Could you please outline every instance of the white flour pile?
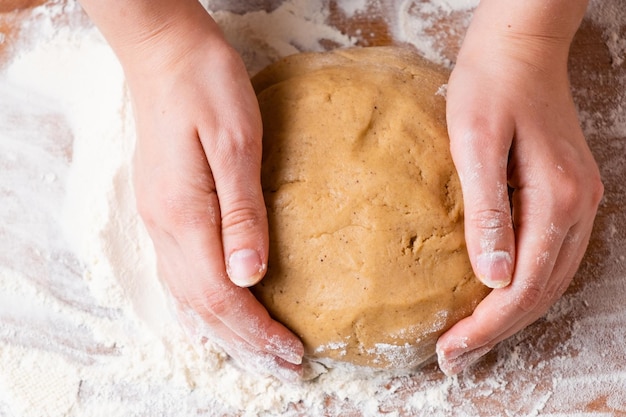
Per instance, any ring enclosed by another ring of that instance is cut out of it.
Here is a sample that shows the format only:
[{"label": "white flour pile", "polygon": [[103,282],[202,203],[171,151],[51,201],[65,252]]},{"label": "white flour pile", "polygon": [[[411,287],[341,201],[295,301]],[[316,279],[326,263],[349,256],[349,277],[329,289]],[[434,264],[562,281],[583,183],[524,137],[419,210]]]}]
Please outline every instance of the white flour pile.
[{"label": "white flour pile", "polygon": [[[136,214],[130,182],[130,163],[134,138],[133,122],[121,68],[98,32],[84,22],[79,6],[68,0],[35,9],[24,26],[29,39],[9,63],[0,68],[0,360],[0,417],[70,416],[370,416],[426,416],[503,415],[503,406],[509,415],[611,415],[591,412],[586,405],[596,401],[599,408],[626,411],[625,392],[624,288],[624,215],[617,211],[598,227],[597,241],[606,243],[583,265],[580,275],[595,277],[582,288],[563,298],[540,323],[501,345],[478,367],[457,378],[444,378],[432,364],[414,375],[355,375],[341,369],[329,371],[314,382],[293,386],[237,370],[217,349],[192,349],[172,317],[155,273],[151,244]],[[329,12],[325,0],[284,0],[268,11],[261,9],[243,15],[216,9],[214,16],[243,57],[251,74],[280,57],[302,50],[322,50],[325,40],[344,47],[360,42],[326,23]],[[450,0],[419,1],[349,0],[338,4],[348,19],[374,7],[390,11],[389,27],[398,41],[410,41],[432,60],[450,64],[451,57],[445,38],[452,35],[456,48],[476,1]],[[625,78],[611,80],[622,92],[614,98],[609,114],[595,114],[580,104],[586,133],[598,139],[594,150],[616,154],[603,169],[605,176],[625,176],[623,141],[626,137]],[[623,66],[625,50],[623,3],[597,0],[588,12],[592,21],[601,28],[615,67]],[[437,33],[437,22],[452,14],[460,16],[452,33]],[[603,206],[607,211],[624,190],[614,181]],[[602,143],[603,134],[618,139]],[[592,92],[578,92],[581,100]],[[604,303],[607,293],[615,299]]]}]

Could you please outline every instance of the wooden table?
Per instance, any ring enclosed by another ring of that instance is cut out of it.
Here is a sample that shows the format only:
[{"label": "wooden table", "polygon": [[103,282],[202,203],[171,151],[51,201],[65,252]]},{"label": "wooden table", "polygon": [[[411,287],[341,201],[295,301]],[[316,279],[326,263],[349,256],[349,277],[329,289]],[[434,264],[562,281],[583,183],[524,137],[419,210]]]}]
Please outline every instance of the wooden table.
[{"label": "wooden table", "polygon": [[[470,370],[450,384],[433,363],[416,374],[390,381],[389,385],[398,391],[379,405],[380,414],[412,415],[403,411],[402,405],[427,387],[447,383],[446,401],[454,407],[440,415],[626,415],[626,259],[626,181],[626,63],[617,64],[607,47],[608,30],[586,18],[573,43],[570,62],[572,85],[588,142],[600,166],[605,186],[605,197],[601,205],[588,251],[570,289],[564,297],[547,316],[514,337],[501,344]],[[398,42],[390,28],[394,2],[383,0],[371,2],[366,13],[345,14],[335,0],[326,3],[330,11],[329,23],[354,37],[360,46],[386,45]],[[0,58],[9,59],[27,40],[17,28],[20,21],[29,18],[30,8],[45,0],[9,0],[0,4],[0,31],[5,33],[5,41],[0,44]],[[461,41],[467,18],[467,13],[453,13],[442,17],[440,27],[449,29],[434,33],[445,56],[453,62]],[[348,399],[328,395],[327,415],[358,416],[362,414]],[[612,32],[626,39],[626,21]],[[258,2],[249,2],[257,8],[273,8],[278,2],[270,1],[259,6]],[[223,8],[233,7],[229,2],[215,1]],[[425,410],[423,415],[435,415],[435,410]]]}]

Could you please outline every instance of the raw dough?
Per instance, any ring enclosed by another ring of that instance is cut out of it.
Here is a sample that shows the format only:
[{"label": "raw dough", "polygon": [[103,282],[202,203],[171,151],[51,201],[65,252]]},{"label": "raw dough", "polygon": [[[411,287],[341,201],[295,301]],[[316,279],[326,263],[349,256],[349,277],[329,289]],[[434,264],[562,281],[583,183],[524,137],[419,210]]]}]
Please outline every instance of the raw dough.
[{"label": "raw dough", "polygon": [[437,337],[463,317],[469,315],[488,290],[474,277],[465,248],[461,187],[451,159],[445,121],[445,99],[437,92],[447,81],[447,72],[421,59],[407,48],[375,47],[293,55],[265,69],[253,79],[263,117],[264,131],[262,180],[270,225],[270,256],[267,277],[252,290],[274,317],[302,338],[308,357],[332,359],[377,368],[402,369],[415,367],[433,355]]}]

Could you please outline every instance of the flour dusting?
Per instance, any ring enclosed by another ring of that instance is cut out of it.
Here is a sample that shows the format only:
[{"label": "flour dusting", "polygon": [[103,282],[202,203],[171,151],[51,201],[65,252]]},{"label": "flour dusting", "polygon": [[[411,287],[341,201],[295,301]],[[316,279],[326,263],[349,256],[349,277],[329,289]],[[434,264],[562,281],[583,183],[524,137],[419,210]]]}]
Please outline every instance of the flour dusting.
[{"label": "flour dusting", "polygon": [[[47,416],[326,416],[343,415],[376,416],[488,416],[513,415],[603,415],[626,411],[624,354],[626,315],[622,304],[626,296],[626,238],[620,180],[626,173],[624,142],[626,138],[626,70],[622,72],[626,47],[624,8],[620,0],[592,1],[587,18],[600,29],[617,75],[611,81],[620,93],[611,99],[604,113],[593,112],[585,103],[592,93],[579,85],[575,93],[583,125],[601,165],[607,187],[602,220],[596,225],[592,245],[573,288],[538,323],[499,345],[474,367],[457,377],[444,377],[433,362],[416,372],[362,372],[353,368],[316,365],[316,380],[295,384],[241,370],[216,345],[193,345],[182,329],[156,276],[153,247],[136,212],[131,180],[131,161],[134,143],[132,112],[121,68],[100,34],[90,25],[75,2],[56,0],[32,10],[23,24],[19,49],[0,70],[0,273],[0,416],[14,417]],[[297,52],[355,45],[359,41],[329,23],[332,13],[325,0],[286,0],[246,14],[204,3],[244,59],[251,75],[280,57]],[[410,43],[430,59],[451,66],[477,0],[385,1],[339,0],[336,5],[346,17],[361,16],[365,10],[389,7],[387,23],[395,41]],[[7,42],[10,35],[0,31],[0,45]]]}]

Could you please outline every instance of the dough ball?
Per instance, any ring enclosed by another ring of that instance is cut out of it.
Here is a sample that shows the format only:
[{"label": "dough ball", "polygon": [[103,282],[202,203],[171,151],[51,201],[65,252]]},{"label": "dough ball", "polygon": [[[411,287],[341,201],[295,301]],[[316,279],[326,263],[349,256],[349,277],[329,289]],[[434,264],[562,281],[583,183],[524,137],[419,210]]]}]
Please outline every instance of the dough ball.
[{"label": "dough ball", "polygon": [[0,3],[0,13],[8,13],[24,9],[31,8],[44,4],[46,0],[2,0],[2,3]]},{"label": "dough ball", "polygon": [[436,339],[454,323],[469,315],[488,291],[473,274],[465,247],[462,196],[458,178],[451,158],[445,122],[445,99],[438,92],[447,81],[448,73],[403,48],[375,47],[293,55],[265,69],[253,79],[264,123],[262,182],[269,220],[271,245],[267,276],[252,290],[273,316],[303,339],[307,357],[343,361],[374,368],[409,369],[422,363],[434,354]]}]

